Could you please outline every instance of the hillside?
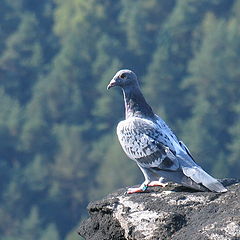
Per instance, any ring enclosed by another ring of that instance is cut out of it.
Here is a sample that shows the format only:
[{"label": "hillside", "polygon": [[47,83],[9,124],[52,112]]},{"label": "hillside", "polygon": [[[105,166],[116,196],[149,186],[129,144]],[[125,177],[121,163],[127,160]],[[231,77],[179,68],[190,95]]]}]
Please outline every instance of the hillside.
[{"label": "hillside", "polygon": [[113,76],[119,69],[127,68],[133,70],[138,76],[141,88],[147,101],[153,109],[188,147],[198,164],[216,178],[239,178],[240,166],[240,22],[240,0],[136,0],[132,1],[126,0],[42,0],[38,1],[22,0],[1,0],[0,13],[0,181],[0,239],[15,240],[75,240],[76,228],[87,213],[86,208],[89,202],[101,198],[107,194],[125,186],[136,184],[142,181],[142,175],[135,163],[127,158],[120,146],[115,131],[117,123],[124,118],[124,104],[120,90],[107,91],[106,87]]}]

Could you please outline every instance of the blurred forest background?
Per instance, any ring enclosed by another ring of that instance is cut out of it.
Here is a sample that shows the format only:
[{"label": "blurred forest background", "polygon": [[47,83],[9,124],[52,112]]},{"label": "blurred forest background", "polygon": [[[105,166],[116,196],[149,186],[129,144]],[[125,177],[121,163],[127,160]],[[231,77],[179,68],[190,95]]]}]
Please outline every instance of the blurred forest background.
[{"label": "blurred forest background", "polygon": [[118,142],[115,132],[116,125],[124,116],[123,102],[121,92],[117,90],[107,91],[105,87],[118,69],[127,68],[134,70],[139,77],[144,94],[153,108],[188,146],[198,162],[216,177],[239,177],[240,165],[240,0],[138,0],[134,1],[124,0],[43,0],[39,1],[23,0],[1,0],[0,15],[0,204],[0,240],[70,240],[79,239],[75,229],[86,214],[86,206],[90,200],[97,199],[120,187],[139,183],[144,179],[134,163],[125,156]]}]

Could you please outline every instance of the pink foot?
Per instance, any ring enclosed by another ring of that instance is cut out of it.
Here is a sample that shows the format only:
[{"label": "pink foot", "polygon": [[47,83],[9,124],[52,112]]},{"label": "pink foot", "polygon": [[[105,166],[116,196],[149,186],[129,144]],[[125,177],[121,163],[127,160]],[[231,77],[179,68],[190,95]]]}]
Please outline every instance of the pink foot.
[{"label": "pink foot", "polygon": [[127,191],[128,194],[137,193],[141,193],[146,191],[147,187],[154,187],[158,186],[161,187],[165,187],[169,184],[167,183],[162,183],[158,181],[153,181],[148,184],[142,184],[140,187],[136,188],[129,188]]},{"label": "pink foot", "polygon": [[144,190],[143,189],[139,187],[140,188],[129,188],[127,191],[128,194],[136,193],[140,193],[146,191]]},{"label": "pink foot", "polygon": [[150,182],[148,185],[148,187],[156,187],[157,186],[161,187],[165,187],[169,184],[167,183],[161,183],[158,181],[152,181],[154,182]]}]

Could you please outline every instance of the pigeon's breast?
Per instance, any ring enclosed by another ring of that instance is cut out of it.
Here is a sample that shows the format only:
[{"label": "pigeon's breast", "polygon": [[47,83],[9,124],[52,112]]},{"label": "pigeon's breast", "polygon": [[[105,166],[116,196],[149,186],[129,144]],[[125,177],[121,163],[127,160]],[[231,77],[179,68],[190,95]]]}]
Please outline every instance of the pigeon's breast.
[{"label": "pigeon's breast", "polygon": [[139,129],[135,122],[127,119],[127,120],[122,121],[118,124],[117,129],[117,133],[119,141],[123,149],[129,158],[136,160],[138,159],[149,155],[156,151],[157,151],[157,146],[151,142],[155,141],[148,138],[147,138],[145,133]]}]

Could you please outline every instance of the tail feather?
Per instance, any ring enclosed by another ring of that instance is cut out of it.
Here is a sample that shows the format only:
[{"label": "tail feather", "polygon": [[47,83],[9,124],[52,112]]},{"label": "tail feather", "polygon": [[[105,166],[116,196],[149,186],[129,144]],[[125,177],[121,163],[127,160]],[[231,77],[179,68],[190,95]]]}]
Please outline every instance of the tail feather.
[{"label": "tail feather", "polygon": [[201,184],[199,184],[194,181],[189,177],[188,177],[181,171],[166,171],[159,169],[155,168],[151,168],[150,170],[159,176],[163,177],[165,180],[166,181],[174,182],[182,185],[186,187],[187,187],[200,191],[207,191],[208,189]]},{"label": "tail feather", "polygon": [[183,173],[188,177],[192,179],[195,182],[199,184],[201,184],[207,188],[211,191],[216,192],[226,192],[227,190],[219,181],[214,178],[204,171],[201,167],[197,166],[188,167],[182,166]]}]

